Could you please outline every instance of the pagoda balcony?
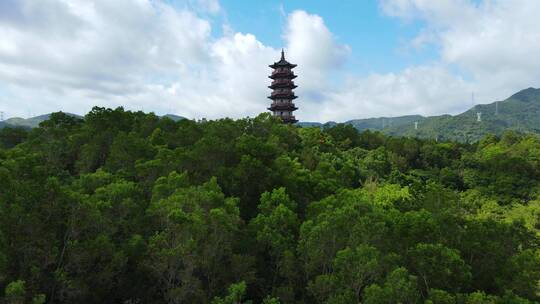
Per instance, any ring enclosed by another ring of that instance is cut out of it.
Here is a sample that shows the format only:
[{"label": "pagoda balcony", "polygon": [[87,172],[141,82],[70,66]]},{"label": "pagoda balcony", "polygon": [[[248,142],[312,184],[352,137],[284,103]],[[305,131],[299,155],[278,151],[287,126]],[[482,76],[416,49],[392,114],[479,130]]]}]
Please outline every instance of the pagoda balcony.
[{"label": "pagoda balcony", "polygon": [[297,77],[292,71],[288,70],[281,70],[283,71],[278,70],[274,70],[269,78],[275,79],[276,78],[285,78],[292,79]]},{"label": "pagoda balcony", "polygon": [[283,122],[288,123],[295,123],[299,121],[297,120],[296,120],[295,116],[292,115],[288,116],[284,115],[282,116],[276,115],[276,116],[281,118]]},{"label": "pagoda balcony", "polygon": [[295,119],[295,116],[291,113],[285,112],[281,112],[275,111],[277,112],[273,112],[274,117],[275,116],[278,116],[284,118],[290,118]]},{"label": "pagoda balcony", "polygon": [[269,99],[288,99],[290,100],[295,99],[298,97],[294,95],[295,94],[291,92],[289,93],[282,92],[274,93],[274,92],[270,95],[272,96],[268,96]]},{"label": "pagoda balcony", "polygon": [[277,89],[273,90],[271,94],[272,96],[277,95],[281,95],[285,96],[294,95],[294,92],[290,89],[282,88]]},{"label": "pagoda balcony", "polygon": [[287,69],[275,69],[277,70],[273,70],[271,75],[286,74],[286,75],[289,74],[293,74],[293,72],[291,70]]},{"label": "pagoda balcony", "polygon": [[285,85],[291,85],[296,87],[294,81],[293,81],[289,79],[275,79],[277,80],[273,80],[271,83],[272,86]]},{"label": "pagoda balcony", "polygon": [[[294,96],[294,92],[291,90],[281,89],[277,89],[273,91],[272,90],[271,96]],[[278,91],[280,90],[287,90],[285,91]]]},{"label": "pagoda balcony", "polygon": [[284,102],[279,100],[271,103],[270,107],[268,109],[273,111],[274,110],[288,110],[293,111],[298,109],[295,105],[295,104],[289,101]]}]

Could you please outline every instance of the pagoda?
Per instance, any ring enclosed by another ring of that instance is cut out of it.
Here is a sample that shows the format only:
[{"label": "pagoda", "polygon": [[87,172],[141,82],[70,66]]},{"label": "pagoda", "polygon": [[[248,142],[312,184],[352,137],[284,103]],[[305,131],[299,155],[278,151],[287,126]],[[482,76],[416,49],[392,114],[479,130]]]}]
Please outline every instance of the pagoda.
[{"label": "pagoda", "polygon": [[298,65],[289,63],[285,59],[284,51],[282,49],[280,61],[276,62],[269,66],[274,70],[269,78],[273,80],[269,88],[273,90],[271,95],[267,97],[273,101],[268,109],[268,110],[272,111],[274,116],[281,118],[282,121],[286,123],[296,123],[297,121],[292,112],[298,109],[292,101],[297,98],[292,90],[297,87],[292,80],[297,77],[292,70]]}]

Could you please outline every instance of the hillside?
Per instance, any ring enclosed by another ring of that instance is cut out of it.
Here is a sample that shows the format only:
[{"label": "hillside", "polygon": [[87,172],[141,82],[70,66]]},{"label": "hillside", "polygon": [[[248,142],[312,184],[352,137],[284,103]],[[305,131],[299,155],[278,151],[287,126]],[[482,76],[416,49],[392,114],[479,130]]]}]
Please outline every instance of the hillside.
[{"label": "hillside", "polygon": [[[478,140],[487,134],[501,135],[505,130],[514,130],[526,133],[540,133],[540,89],[529,88],[521,91],[513,95],[506,100],[494,102],[489,104],[477,105],[465,112],[454,116],[446,115],[422,118],[418,119],[418,131],[414,127],[414,122],[405,125],[388,127],[383,130],[386,134],[401,136],[411,136],[423,138],[434,138],[451,140],[455,140],[463,142],[473,142]],[[481,113],[481,121],[477,121],[477,113]]]},{"label": "hillside", "polygon": [[[360,131],[367,130],[381,131],[386,134],[396,136],[405,136],[449,140],[454,140],[462,142],[474,142],[488,134],[500,135],[507,130],[513,130],[525,133],[540,133],[540,89],[528,88],[517,93],[505,100],[487,104],[477,105],[463,113],[456,115],[445,115],[425,117],[420,115],[414,115],[395,117],[384,117],[350,120],[343,123],[351,125]],[[309,122],[298,124],[303,127],[317,126],[322,127],[334,126],[336,122],[322,123]],[[477,122],[477,115],[480,111],[481,114],[481,122]],[[415,122],[418,122],[418,130],[415,129]]]},{"label": "hillside", "polygon": [[415,121],[423,120],[424,117],[417,115],[407,115],[409,116],[391,117],[382,117],[376,118],[360,119],[350,120],[345,123],[350,124],[358,130],[361,131],[368,129],[373,130],[382,130],[388,128],[398,128],[403,126],[408,125],[414,124]]}]

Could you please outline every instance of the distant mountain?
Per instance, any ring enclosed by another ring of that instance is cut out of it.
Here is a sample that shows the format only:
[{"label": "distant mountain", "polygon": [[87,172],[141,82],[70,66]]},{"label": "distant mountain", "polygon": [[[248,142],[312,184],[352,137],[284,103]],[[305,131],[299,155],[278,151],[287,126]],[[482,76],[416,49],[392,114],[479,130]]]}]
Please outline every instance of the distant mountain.
[{"label": "distant mountain", "polygon": [[336,125],[338,123],[331,121],[330,122],[324,123],[325,124],[318,122],[300,122],[296,123],[297,126],[304,127],[331,127]]},{"label": "distant mountain", "polygon": [[386,128],[399,127],[411,124],[417,121],[424,119],[424,117],[419,115],[407,115],[409,116],[393,117],[385,117],[362,119],[358,119],[347,121],[346,124],[350,124],[359,130],[364,130],[368,129],[373,130],[382,130]]},{"label": "distant mountain", "polygon": [[[26,118],[15,117],[7,119],[2,122],[0,122],[0,128],[7,126],[14,127],[20,127],[33,128],[38,127],[40,123],[44,121],[49,119],[51,114],[46,114],[42,115],[25,119]],[[65,113],[68,115],[82,119],[83,117],[75,114],[69,113]]]},{"label": "distant mountain", "polygon": [[[40,123],[50,118],[51,113],[38,116],[25,119],[25,118],[16,117],[10,118],[0,122],[0,128],[7,127],[18,127],[33,128],[38,127]],[[179,121],[187,118],[172,114],[167,114],[160,117],[165,117],[169,118],[174,121]],[[70,113],[65,114],[78,118],[83,119],[84,117],[79,115]]]},{"label": "distant mountain", "polygon": [[[465,112],[457,115],[445,115],[425,117],[420,115],[414,115],[395,117],[385,117],[349,120],[343,123],[353,126],[360,131],[368,130],[380,131],[389,135],[454,140],[465,142],[475,142],[487,134],[501,135],[506,130],[514,130],[526,133],[533,133],[540,134],[540,89],[528,88],[517,93],[503,101],[499,101],[488,104],[477,105]],[[328,124],[311,122],[301,123],[300,126],[317,126],[322,127]],[[480,113],[480,121],[478,121],[478,113]],[[329,125],[336,124],[330,121]],[[417,122],[417,129],[414,127]]]},{"label": "distant mountain", "polygon": [[383,130],[386,134],[401,136],[411,136],[425,138],[433,138],[455,140],[465,142],[473,142],[478,140],[487,134],[492,134],[499,135],[508,130],[513,130],[526,133],[533,133],[540,134],[540,89],[529,88],[521,91],[502,101],[497,101],[490,104],[477,105],[465,112],[454,116],[448,115],[426,117],[422,119],[418,119],[418,129],[415,131],[414,122],[400,126],[391,126]]},{"label": "distant mountain", "polygon": [[176,122],[177,121],[183,120],[186,119],[185,117],[176,115],[174,114],[166,114],[160,117],[164,118],[168,118]]},{"label": "distant mountain", "polygon": [[[368,130],[380,131],[389,135],[439,139],[444,140],[454,140],[464,142],[475,142],[487,134],[501,135],[505,130],[514,130],[526,133],[533,133],[540,134],[540,89],[529,88],[518,92],[505,100],[486,104],[477,105],[467,111],[457,115],[445,115],[424,117],[420,115],[412,115],[396,117],[385,117],[349,120],[344,124],[350,124],[360,131]],[[0,123],[0,128],[7,126],[17,126],[29,128],[37,127],[39,123],[50,118],[50,113],[26,119],[20,118],[10,118]],[[308,127],[322,127],[335,126],[336,122],[321,123],[317,122],[298,122],[297,126]],[[177,121],[187,118],[172,114],[168,114],[161,116]],[[79,118],[84,118],[78,115],[68,114]],[[480,121],[478,121],[478,113],[480,113]],[[417,122],[417,129],[414,127]]]},{"label": "distant mountain", "polygon": [[[381,131],[386,128],[394,126],[397,127],[409,124],[419,120],[426,119],[422,116],[418,115],[407,115],[409,116],[393,117],[383,117],[362,119],[358,119],[350,120],[343,123],[353,125],[357,130],[361,131],[369,129],[370,130],[376,130]],[[297,125],[303,127],[331,127],[336,125],[338,123],[331,121],[326,123],[312,122],[298,122]]]}]

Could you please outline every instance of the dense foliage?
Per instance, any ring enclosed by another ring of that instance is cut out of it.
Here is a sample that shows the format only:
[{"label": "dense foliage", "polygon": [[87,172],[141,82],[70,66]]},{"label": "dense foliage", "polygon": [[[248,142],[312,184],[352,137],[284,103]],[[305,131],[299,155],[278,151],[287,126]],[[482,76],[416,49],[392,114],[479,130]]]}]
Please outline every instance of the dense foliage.
[{"label": "dense foliage", "polygon": [[490,135],[474,145],[388,137],[376,132],[359,133],[352,126],[340,125],[327,129],[298,127],[281,124],[265,113],[253,119],[205,121],[173,120],[139,112],[94,108],[83,120],[57,112],[33,130],[6,128],[0,131],[0,241],[0,295],[6,303],[280,303],[532,303],[540,301],[540,138],[510,132],[499,138]]}]

